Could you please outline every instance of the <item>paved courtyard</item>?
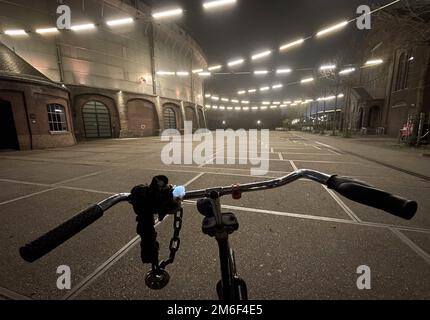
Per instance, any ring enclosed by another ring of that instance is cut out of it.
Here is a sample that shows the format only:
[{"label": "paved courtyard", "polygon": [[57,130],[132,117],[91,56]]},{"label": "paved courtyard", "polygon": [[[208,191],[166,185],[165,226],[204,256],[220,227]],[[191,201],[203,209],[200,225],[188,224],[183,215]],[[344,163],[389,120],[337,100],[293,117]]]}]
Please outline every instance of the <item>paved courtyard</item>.
[{"label": "paved courtyard", "polygon": [[[104,217],[47,256],[32,264],[24,262],[18,254],[19,247],[59,224],[90,205],[116,193],[129,191],[134,185],[149,182],[154,175],[166,174],[174,184],[185,184],[189,190],[193,189],[247,182],[282,176],[298,168],[309,168],[332,174],[349,175],[396,194],[418,201],[420,210],[412,221],[404,221],[378,210],[354,203],[312,182],[300,181],[282,188],[244,195],[241,200],[223,199],[224,210],[236,213],[241,227],[230,239],[235,250],[239,274],[247,281],[250,299],[430,299],[430,212],[429,181],[338,150],[335,145],[321,144],[316,136],[274,131],[269,138],[270,172],[264,177],[250,176],[251,164],[223,165],[163,165],[159,157],[164,144],[156,137],[137,139],[89,141],[71,147],[37,151],[0,153],[0,255],[0,297],[8,299],[217,299],[215,286],[219,278],[217,242],[201,233],[201,218],[192,202],[185,203],[184,225],[181,234],[181,246],[174,264],[168,267],[172,282],[163,291],[152,291],[145,286],[144,277],[149,267],[141,265],[139,253],[139,239],[135,233],[135,216],[129,204],[122,204],[107,212]],[[56,268],[61,265],[69,265],[72,272],[72,290],[60,291],[56,286]],[[362,264],[371,268],[372,290],[357,290],[357,270]],[[171,237],[173,219],[167,218],[157,228],[164,257]]]}]

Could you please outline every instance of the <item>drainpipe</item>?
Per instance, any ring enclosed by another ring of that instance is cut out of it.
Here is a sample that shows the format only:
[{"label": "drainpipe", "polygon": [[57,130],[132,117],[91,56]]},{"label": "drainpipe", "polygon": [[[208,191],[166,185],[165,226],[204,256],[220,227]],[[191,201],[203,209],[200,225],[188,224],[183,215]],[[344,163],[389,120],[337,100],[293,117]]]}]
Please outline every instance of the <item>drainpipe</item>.
[{"label": "drainpipe", "polygon": [[149,24],[149,34],[148,38],[149,40],[150,56],[150,60],[151,72],[152,80],[153,94],[157,96],[156,80],[155,59],[155,43],[154,26],[152,21],[150,21]]}]

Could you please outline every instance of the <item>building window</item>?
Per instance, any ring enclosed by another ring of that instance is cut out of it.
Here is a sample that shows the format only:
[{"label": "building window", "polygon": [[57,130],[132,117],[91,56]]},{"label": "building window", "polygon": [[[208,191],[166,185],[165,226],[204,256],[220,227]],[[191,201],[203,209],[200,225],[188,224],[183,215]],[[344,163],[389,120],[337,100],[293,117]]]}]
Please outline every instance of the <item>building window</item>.
[{"label": "building window", "polygon": [[409,73],[409,67],[411,54],[406,52],[405,52],[400,55],[398,62],[397,73],[394,91],[397,91],[405,89],[408,87]]},{"label": "building window", "polygon": [[63,132],[67,131],[67,126],[65,110],[64,106],[57,104],[49,104],[47,107],[49,128],[51,132]]}]

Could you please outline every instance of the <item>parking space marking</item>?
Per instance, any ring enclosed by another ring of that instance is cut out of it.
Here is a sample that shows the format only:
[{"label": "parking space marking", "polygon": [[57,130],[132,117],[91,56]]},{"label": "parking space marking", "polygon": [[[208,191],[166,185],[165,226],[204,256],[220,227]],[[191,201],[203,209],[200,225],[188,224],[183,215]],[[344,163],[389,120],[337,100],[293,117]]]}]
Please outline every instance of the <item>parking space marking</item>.
[{"label": "parking space marking", "polygon": [[59,185],[75,181],[89,177],[90,177],[101,174],[102,173],[108,172],[114,169],[104,169],[106,170],[102,170],[88,174],[80,176],[79,176],[69,179],[54,183],[53,185]]},{"label": "parking space marking", "polygon": [[[354,220],[348,219],[334,218],[330,217],[309,215],[305,214],[293,213],[287,212],[252,208],[246,207],[242,207],[230,205],[222,205],[221,207],[224,209],[256,213],[268,214],[278,216],[282,216],[294,218],[323,221],[339,223],[368,227],[375,228],[390,228],[398,230],[402,230],[406,231],[430,234],[430,229],[427,229],[412,227],[380,223],[366,222],[358,222]],[[189,200],[185,200],[184,203],[193,204],[197,201]]]},{"label": "parking space marking", "polygon": [[[73,299],[99,277],[103,274],[114,264],[126,254],[137,244],[140,242],[140,235],[136,236],[107,260],[96,269],[92,273],[86,277],[79,283],[70,290],[66,295],[61,298],[61,300],[68,300]],[[161,222],[157,222],[154,227],[157,227]]]},{"label": "parking space marking", "polygon": [[362,222],[362,221],[346,204],[340,199],[338,195],[328,188],[327,186],[323,185],[322,186],[330,195],[344,211],[351,219],[357,222]]},{"label": "parking space marking", "polygon": [[293,160],[287,160],[289,161],[291,166],[292,166],[293,170],[295,171],[299,170],[295,164]]},{"label": "parking space marking", "polygon": [[336,155],[342,155],[336,151],[335,151],[331,149],[327,149],[328,151]]},{"label": "parking space marking", "polygon": [[35,196],[57,189],[57,187],[53,187],[55,188],[51,188],[47,189],[37,192],[32,193],[19,197],[2,202],[0,202],[0,206],[3,205],[4,205],[21,200]]},{"label": "parking space marking", "polygon": [[429,264],[430,264],[430,255],[422,249],[411,240],[408,237],[398,230],[394,228],[387,228],[389,229],[403,242],[408,246],[417,254],[421,257]]},{"label": "parking space marking", "polygon": [[15,292],[6,288],[0,287],[0,297],[3,297],[10,300],[33,300],[31,298],[21,294]]},{"label": "parking space marking", "polygon": [[278,153],[279,159],[280,160],[282,160],[280,161],[284,160],[284,159],[281,152]]}]

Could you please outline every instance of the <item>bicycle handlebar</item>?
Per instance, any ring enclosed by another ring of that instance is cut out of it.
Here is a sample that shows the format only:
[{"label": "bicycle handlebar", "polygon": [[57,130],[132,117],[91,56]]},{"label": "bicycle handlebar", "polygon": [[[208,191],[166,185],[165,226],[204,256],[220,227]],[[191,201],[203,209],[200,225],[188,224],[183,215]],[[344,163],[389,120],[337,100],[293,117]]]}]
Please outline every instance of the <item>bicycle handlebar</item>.
[{"label": "bicycle handlebar", "polygon": [[415,201],[411,201],[395,195],[390,194],[382,190],[377,189],[362,182],[345,177],[341,177],[334,175],[327,182],[328,188],[333,189],[345,197],[356,202],[382,210],[404,219],[409,220],[414,216],[417,210],[417,204]]},{"label": "bicycle handlebar", "polygon": [[[409,220],[414,216],[417,210],[417,203],[369,186],[362,182],[349,178],[344,177],[332,176],[313,170],[302,169],[293,172],[283,177],[265,181],[240,185],[239,191],[243,193],[277,188],[293,182],[299,179],[304,178],[323,184],[354,201],[383,210],[399,217]],[[103,216],[104,212],[121,202],[128,201],[130,193],[120,193],[108,198],[89,208],[83,211],[44,235],[20,248],[19,252],[22,258],[28,262],[34,262],[48,253],[96,221]],[[230,186],[212,188],[197,190],[186,192],[183,200],[199,199],[209,197],[212,192],[218,192],[219,196],[232,195],[238,187]]]}]

